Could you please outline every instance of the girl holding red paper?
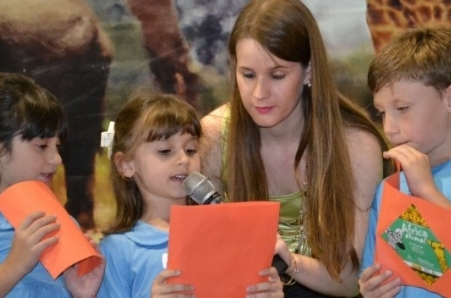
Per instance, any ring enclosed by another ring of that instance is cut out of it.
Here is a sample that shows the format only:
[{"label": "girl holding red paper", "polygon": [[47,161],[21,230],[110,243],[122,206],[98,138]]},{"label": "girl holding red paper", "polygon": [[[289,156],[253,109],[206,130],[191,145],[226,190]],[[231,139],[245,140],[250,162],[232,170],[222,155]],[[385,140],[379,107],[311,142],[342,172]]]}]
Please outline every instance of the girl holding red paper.
[{"label": "girl holding red paper", "polygon": [[[58,147],[65,136],[67,128],[66,117],[61,104],[57,99],[29,78],[18,74],[0,73],[0,194],[11,185],[24,181],[35,180],[50,184],[58,166],[62,161],[58,151]],[[39,260],[40,255],[45,249],[58,242],[58,238],[54,236],[45,238],[47,234],[58,230],[59,225],[55,216],[37,212],[28,215],[16,230],[12,226],[0,211],[0,297],[95,297],[103,275],[104,263],[86,275],[79,277],[74,267],[66,270],[63,277],[58,277],[55,281]]]},{"label": "girl holding red paper", "polygon": [[[169,278],[184,273],[176,270],[165,270],[167,259],[169,233],[170,211],[172,205],[187,205],[187,195],[183,185],[184,180],[191,172],[200,172],[199,140],[201,136],[201,125],[194,108],[185,101],[173,95],[156,93],[149,88],[140,88],[134,92],[120,110],[116,119],[111,158],[111,176],[117,207],[117,214],[114,224],[100,244],[101,250],[107,260],[105,276],[99,291],[99,298],[154,297],[195,297],[196,289],[189,285],[167,283]],[[283,297],[282,286],[275,267],[261,271],[262,276],[268,276],[268,282],[249,287],[248,297]]]},{"label": "girl holding red paper", "polygon": [[[394,147],[383,154],[384,158],[392,158],[399,162],[403,170],[400,174],[400,192],[420,198],[445,208],[451,208],[451,33],[451,28],[447,27],[422,27],[408,30],[390,41],[371,63],[368,75],[368,84],[374,95],[374,105],[381,115],[385,134]],[[438,293],[434,293],[424,282],[424,287],[409,286],[390,270],[381,270],[381,264],[373,264],[376,247],[376,227],[382,215],[380,211],[384,184],[380,183],[370,211],[370,222],[363,255],[362,272],[359,282],[361,291],[364,297],[443,297]]]}]

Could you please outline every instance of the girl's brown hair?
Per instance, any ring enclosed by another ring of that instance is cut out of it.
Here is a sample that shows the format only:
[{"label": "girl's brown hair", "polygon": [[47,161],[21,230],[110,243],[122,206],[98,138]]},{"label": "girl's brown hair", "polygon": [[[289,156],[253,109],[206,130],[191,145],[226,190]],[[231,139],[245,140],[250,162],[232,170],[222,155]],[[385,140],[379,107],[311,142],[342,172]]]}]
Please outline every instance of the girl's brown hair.
[{"label": "girl's brown hair", "polygon": [[168,139],[173,135],[180,132],[189,134],[201,138],[201,125],[195,109],[185,101],[174,95],[157,93],[149,88],[139,88],[133,93],[125,104],[120,110],[115,121],[115,131],[113,140],[110,179],[113,187],[117,212],[114,224],[106,233],[124,232],[130,229],[142,216],[144,209],[144,205],[141,194],[134,180],[122,176],[116,165],[115,155],[121,151],[124,159],[132,159],[138,146],[145,142]]}]

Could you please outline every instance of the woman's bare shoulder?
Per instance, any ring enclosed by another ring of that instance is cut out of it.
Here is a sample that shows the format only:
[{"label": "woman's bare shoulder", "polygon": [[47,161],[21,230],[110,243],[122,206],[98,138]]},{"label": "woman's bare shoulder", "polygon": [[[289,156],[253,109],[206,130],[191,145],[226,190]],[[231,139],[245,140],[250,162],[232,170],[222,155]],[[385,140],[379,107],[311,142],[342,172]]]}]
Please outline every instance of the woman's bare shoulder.
[{"label": "woman's bare shoulder", "polygon": [[380,160],[382,155],[382,149],[379,141],[376,136],[364,130],[357,128],[346,128],[345,133],[346,139],[351,156],[351,159],[354,155],[357,157],[362,157],[363,159],[370,158],[376,160]]},{"label": "woman's bare shoulder", "polygon": [[228,109],[228,105],[226,104],[217,108],[206,115],[201,119],[201,121],[203,128],[204,132],[209,134],[213,133],[217,133],[221,130],[222,122],[224,115],[225,111]]},{"label": "woman's bare shoulder", "polygon": [[361,129],[355,128],[348,128],[345,130],[351,164],[353,169],[353,173],[357,183],[357,204],[361,207],[366,208],[370,206],[377,184],[381,181],[383,173],[383,164],[382,149],[377,137],[370,133]]},{"label": "woman's bare shoulder", "polygon": [[206,115],[201,119],[203,134],[201,141],[200,153],[202,162],[201,163],[202,171],[213,183],[218,191],[222,190],[220,179],[221,171],[223,143],[222,129],[224,114],[227,108],[227,105],[223,105]]}]

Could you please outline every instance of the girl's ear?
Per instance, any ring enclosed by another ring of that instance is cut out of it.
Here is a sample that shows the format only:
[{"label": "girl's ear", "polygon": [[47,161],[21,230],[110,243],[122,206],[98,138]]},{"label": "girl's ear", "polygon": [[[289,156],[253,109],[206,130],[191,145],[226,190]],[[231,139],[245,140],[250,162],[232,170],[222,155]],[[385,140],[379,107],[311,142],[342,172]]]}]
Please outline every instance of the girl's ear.
[{"label": "girl's ear", "polygon": [[114,160],[117,170],[121,173],[122,177],[132,179],[135,173],[135,170],[133,161],[126,158],[125,154],[121,152],[117,152],[114,156]]}]

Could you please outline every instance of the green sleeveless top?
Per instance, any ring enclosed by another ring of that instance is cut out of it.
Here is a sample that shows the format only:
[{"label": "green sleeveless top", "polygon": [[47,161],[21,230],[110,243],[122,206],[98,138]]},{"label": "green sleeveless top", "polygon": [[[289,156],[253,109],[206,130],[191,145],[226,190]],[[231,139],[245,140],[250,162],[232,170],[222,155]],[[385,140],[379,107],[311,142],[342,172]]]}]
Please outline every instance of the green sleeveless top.
[{"label": "green sleeveless top", "polygon": [[[280,203],[280,209],[278,231],[280,235],[287,245],[291,252],[295,252],[298,247],[299,241],[300,222],[299,217],[304,197],[302,192],[300,191],[292,194],[274,197],[272,195],[268,200]],[[220,178],[225,190],[226,188],[228,179],[226,153],[227,145],[226,139],[230,114],[230,110],[228,108],[224,113],[221,126],[222,135],[221,154],[221,169]],[[227,202],[227,194],[225,199]]]}]

